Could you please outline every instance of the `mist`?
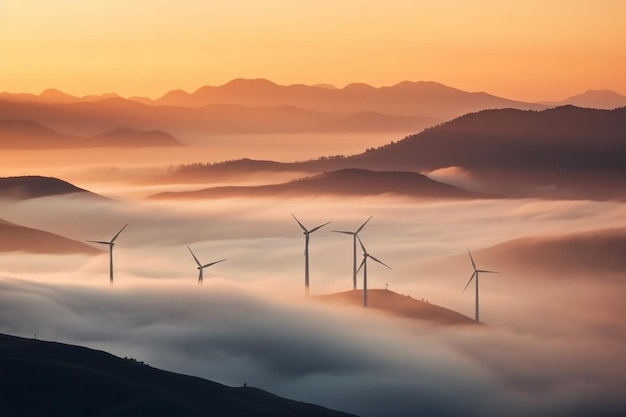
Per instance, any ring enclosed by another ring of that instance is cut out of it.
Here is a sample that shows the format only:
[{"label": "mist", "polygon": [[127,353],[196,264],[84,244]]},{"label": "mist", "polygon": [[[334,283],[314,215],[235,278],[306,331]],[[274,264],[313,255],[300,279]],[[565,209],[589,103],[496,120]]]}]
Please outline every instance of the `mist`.
[{"label": "mist", "polygon": [[[305,299],[303,288],[304,239],[291,211],[309,228],[333,221],[310,236],[311,290],[312,295],[348,290],[351,282],[351,239],[330,230],[352,230],[374,215],[360,235],[369,252],[392,267],[391,271],[373,264],[368,271],[369,288],[386,288],[473,316],[473,287],[462,293],[472,269],[465,248],[473,250],[479,267],[490,269],[490,258],[479,250],[511,239],[621,226],[625,205],[611,202],[516,200],[479,200],[467,202],[424,202],[395,198],[356,198],[232,199],[178,203],[135,200],[104,202],[65,196],[6,202],[0,210],[1,219],[53,232],[78,240],[109,240],[126,222],[130,224],[115,243],[115,286],[108,284],[108,252],[96,256],[7,253],[0,254],[0,332],[79,344],[148,362],[152,366],[203,377],[226,384],[259,386],[276,394],[366,416],[461,415],[533,415],[558,416],[617,415],[624,406],[626,331],[622,321],[626,291],[622,271],[580,271],[593,279],[562,281],[558,269],[547,265],[542,275],[529,278],[524,270],[502,270],[498,276],[481,276],[481,317],[487,326],[446,327],[389,316],[376,311],[326,305]],[[204,285],[198,286],[196,264],[184,246],[189,245],[203,263],[225,258],[229,260],[205,269]]]}]

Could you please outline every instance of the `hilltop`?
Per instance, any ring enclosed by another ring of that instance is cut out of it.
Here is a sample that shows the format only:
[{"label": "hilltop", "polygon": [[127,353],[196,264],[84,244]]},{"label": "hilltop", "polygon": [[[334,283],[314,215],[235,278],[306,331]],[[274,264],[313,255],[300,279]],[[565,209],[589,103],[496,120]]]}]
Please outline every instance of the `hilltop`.
[{"label": "hilltop", "polygon": [[78,187],[68,182],[53,177],[37,176],[17,176],[13,177],[0,177],[0,198],[4,198],[20,200],[53,196],[69,195],[93,198],[100,200],[108,200],[108,198],[84,189]]},{"label": "hilltop", "polygon": [[91,255],[97,255],[103,252],[82,242],[70,239],[53,233],[20,225],[0,219],[0,235],[3,237],[0,240],[0,252],[19,252],[36,253],[59,254],[72,254],[79,253]]},{"label": "hilltop", "polygon": [[334,411],[318,406],[282,398],[256,388],[248,387],[230,387],[204,379],[160,370],[131,359],[122,359],[105,352],[61,343],[41,341],[0,334],[0,364],[2,371],[0,378],[0,402],[4,414],[8,416],[33,416],[38,415],[75,417],[94,416],[116,416],[239,417],[355,417],[350,414]]},{"label": "hilltop", "polygon": [[[368,289],[367,293],[368,297],[368,308],[378,310],[393,315],[405,318],[428,321],[439,324],[454,325],[472,325],[477,324],[475,320],[449,309],[432,304],[426,301],[422,301],[414,299],[407,295],[401,295],[393,291],[380,289]],[[351,290],[345,292],[316,296],[315,299],[325,302],[339,303],[354,306],[363,306],[363,290]]]}]

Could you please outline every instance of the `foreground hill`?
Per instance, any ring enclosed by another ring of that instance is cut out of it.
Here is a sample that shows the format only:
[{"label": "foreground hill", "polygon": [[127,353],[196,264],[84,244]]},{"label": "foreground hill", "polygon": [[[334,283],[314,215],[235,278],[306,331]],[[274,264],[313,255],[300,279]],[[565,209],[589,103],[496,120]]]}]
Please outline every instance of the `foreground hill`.
[{"label": "foreground hill", "polygon": [[[420,301],[412,298],[408,295],[404,296],[389,290],[375,289],[368,289],[368,308],[382,311],[397,316],[411,319],[422,320],[432,322],[439,324],[454,325],[467,324],[471,325],[476,324],[475,320],[449,309],[432,304],[426,301]],[[363,306],[363,290],[352,290],[347,292],[316,296],[315,299],[326,302],[339,303],[354,306]]]},{"label": "foreground hill", "polygon": [[156,199],[186,199],[236,197],[300,196],[336,195],[343,196],[362,196],[388,194],[408,196],[416,198],[437,199],[465,199],[480,198],[480,195],[446,184],[434,181],[423,175],[413,172],[405,172],[387,171],[381,172],[358,169],[347,169],[326,173],[285,183],[259,186],[236,186],[216,187],[195,191],[157,193],[149,198]]},{"label": "foreground hill", "polygon": [[19,252],[34,253],[57,254],[78,254],[97,255],[103,252],[82,242],[74,240],[52,233],[19,225],[0,219],[0,247],[0,252]]},{"label": "foreground hill", "polygon": [[0,198],[15,199],[19,200],[44,197],[66,195],[78,196],[92,198],[100,200],[109,200],[102,196],[84,189],[77,187],[70,183],[53,177],[37,176],[17,176],[15,177],[0,177]]},{"label": "foreground hill", "polygon": [[9,149],[46,149],[69,148],[118,147],[181,146],[179,141],[168,133],[160,131],[141,131],[125,128],[115,129],[89,137],[82,137],[63,134],[39,123],[22,120],[0,120],[0,148]]},{"label": "foreground hill", "polygon": [[150,367],[134,360],[122,359],[101,351],[59,343],[39,341],[0,334],[0,393],[0,406],[4,415],[15,417],[22,416],[102,416],[115,416],[238,417],[288,417],[347,417],[351,415],[310,404],[285,399],[255,388],[245,387],[233,388],[203,379],[169,372]]}]

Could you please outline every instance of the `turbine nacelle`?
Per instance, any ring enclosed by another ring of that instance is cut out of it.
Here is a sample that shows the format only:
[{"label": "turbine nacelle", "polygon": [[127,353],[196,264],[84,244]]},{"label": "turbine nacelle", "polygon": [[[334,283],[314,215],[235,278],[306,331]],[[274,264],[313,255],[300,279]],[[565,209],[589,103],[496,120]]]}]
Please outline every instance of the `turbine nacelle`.
[{"label": "turbine nacelle", "polygon": [[479,319],[479,290],[478,285],[479,273],[499,273],[496,271],[477,269],[476,264],[468,248],[468,255],[469,255],[473,270],[473,272],[465,287],[464,286],[463,293],[466,290],[474,278],[476,278],[475,307],[475,319],[478,323]]},{"label": "turbine nacelle", "polygon": [[216,264],[227,260],[228,259],[223,259],[209,263],[203,265],[200,262],[193,252],[188,245],[187,248],[188,249],[197,265],[197,270],[199,271],[198,282],[198,283],[202,283],[203,277],[203,270],[206,268]]},{"label": "turbine nacelle", "polygon": [[325,223],[313,228],[313,229],[309,230],[299,221],[293,213],[291,213],[292,217],[294,218],[301,228],[305,237],[305,247],[304,251],[305,261],[305,292],[308,296],[309,288],[309,266],[308,249],[310,237],[310,234],[316,231],[326,225],[332,222]]},{"label": "turbine nacelle", "polygon": [[113,238],[109,241],[99,241],[87,240],[87,242],[108,245],[110,249],[110,280],[111,286],[113,283],[113,248],[116,240],[122,232],[128,225],[129,224],[125,224]]}]

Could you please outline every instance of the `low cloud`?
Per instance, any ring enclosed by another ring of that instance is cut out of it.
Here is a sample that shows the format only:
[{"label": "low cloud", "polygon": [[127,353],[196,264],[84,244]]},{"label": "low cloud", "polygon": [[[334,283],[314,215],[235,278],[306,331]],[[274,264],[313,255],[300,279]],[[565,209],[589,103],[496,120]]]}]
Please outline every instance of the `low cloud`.
[{"label": "low cloud", "polygon": [[[57,256],[16,253],[0,254],[0,332],[83,345],[142,360],[155,367],[196,375],[230,385],[250,384],[283,396],[352,412],[364,417],[429,415],[436,416],[616,416],[625,409],[626,367],[624,363],[626,332],[622,323],[626,286],[613,278],[608,281],[594,269],[580,271],[595,279],[568,280],[549,270],[530,279],[520,267],[504,270],[497,276],[481,278],[481,314],[488,326],[442,327],[385,316],[370,310],[331,307],[303,301],[303,238],[301,229],[288,213],[293,212],[307,227],[334,221],[311,236],[311,291],[316,294],[345,290],[351,285],[352,240],[329,230],[352,230],[373,215],[361,236],[369,251],[394,269],[372,267],[367,274],[372,287],[389,289],[473,315],[473,291],[461,292],[472,270],[465,249],[476,249],[478,265],[488,269],[490,260],[479,250],[514,238],[618,226],[625,212],[622,204],[584,201],[548,202],[533,200],[418,203],[402,199],[320,199],[199,201],[188,205],[149,202],[101,203],[52,198],[2,205],[0,218],[79,239],[109,239],[126,223],[130,223],[115,245],[116,285],[108,285],[108,256]],[[205,270],[204,286],[198,286],[196,265],[185,247],[188,243],[202,261],[229,260]],[[453,260],[442,269],[426,270],[427,263],[458,254],[458,268]]]}]

